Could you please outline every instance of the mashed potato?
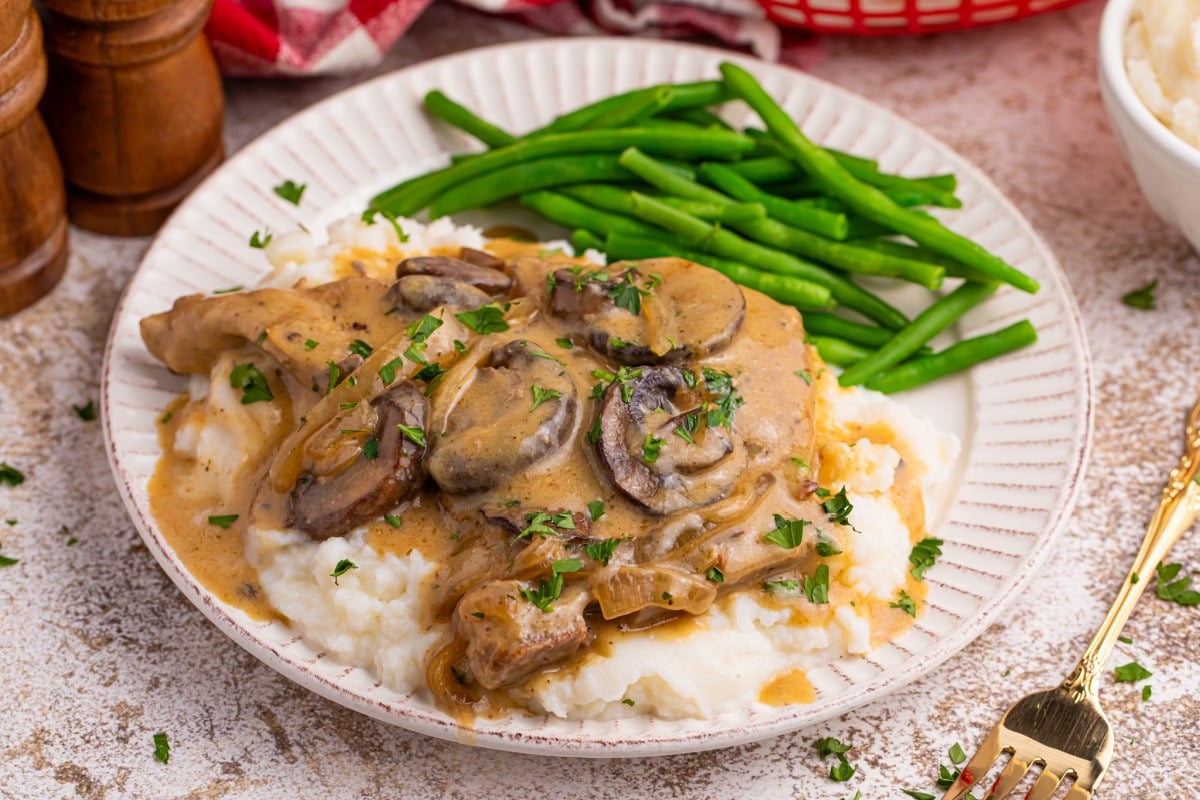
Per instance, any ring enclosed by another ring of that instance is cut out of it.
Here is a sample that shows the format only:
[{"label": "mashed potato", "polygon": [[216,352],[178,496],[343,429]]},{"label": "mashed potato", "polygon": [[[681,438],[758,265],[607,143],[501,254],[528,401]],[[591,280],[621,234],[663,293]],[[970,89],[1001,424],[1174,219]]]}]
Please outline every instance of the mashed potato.
[{"label": "mashed potato", "polygon": [[[816,437],[821,485],[843,487],[852,505],[852,532],[834,531],[834,521],[813,523],[804,536],[843,543],[843,553],[829,558],[829,601],[799,619],[793,606],[774,601],[764,592],[730,592],[688,622],[628,633],[600,631],[605,646],[594,646],[569,666],[540,673],[511,691],[516,702],[530,711],[568,718],[600,719],[643,714],[669,719],[704,718],[731,710],[803,700],[803,672],[847,656],[864,655],[895,632],[879,628],[879,611],[913,585],[908,558],[914,542],[925,535],[922,494],[947,476],[957,456],[959,442],[889,398],[861,388],[841,389],[832,371],[821,369],[811,378],[816,395]],[[396,692],[424,691],[424,665],[446,626],[432,621],[423,605],[423,587],[437,567],[415,547],[402,554],[373,548],[366,528],[318,542],[301,532],[250,525],[245,534],[246,555],[271,606],[300,634],[339,662],[366,668]],[[324,282],[355,273],[389,278],[397,256],[450,246],[482,247],[484,240],[478,230],[454,227],[444,220],[428,226],[402,219],[399,230],[384,224],[366,225],[356,218],[331,224],[328,243],[320,246],[305,232],[276,237],[266,253],[275,269],[263,284],[280,287]],[[243,476],[244,454],[270,446],[271,403],[243,405],[229,392],[231,359],[220,358],[207,381],[195,378],[173,442],[174,455],[198,463],[211,496],[229,496]],[[331,566],[346,561],[354,565],[331,580]],[[789,675],[794,683],[792,692],[772,692]]]},{"label": "mashed potato", "polygon": [[1138,0],[1125,39],[1126,65],[1131,82],[1139,96],[1155,116],[1183,140],[1200,149],[1200,0]]}]

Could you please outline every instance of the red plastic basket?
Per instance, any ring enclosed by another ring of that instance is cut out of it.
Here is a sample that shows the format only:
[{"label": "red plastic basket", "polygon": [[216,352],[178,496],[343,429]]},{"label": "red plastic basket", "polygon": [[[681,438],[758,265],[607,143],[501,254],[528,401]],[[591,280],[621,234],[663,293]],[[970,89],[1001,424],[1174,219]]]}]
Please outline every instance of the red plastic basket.
[{"label": "red plastic basket", "polygon": [[1050,11],[1067,8],[1083,0],[758,0],[772,20],[782,25],[821,32],[874,36],[944,32],[1015,20]]}]

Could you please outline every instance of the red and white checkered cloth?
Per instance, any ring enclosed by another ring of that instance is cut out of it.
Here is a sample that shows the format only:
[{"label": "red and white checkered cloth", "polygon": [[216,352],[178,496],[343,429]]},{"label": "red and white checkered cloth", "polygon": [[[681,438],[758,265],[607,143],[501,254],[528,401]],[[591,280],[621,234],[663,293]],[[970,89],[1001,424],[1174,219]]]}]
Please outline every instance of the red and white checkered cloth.
[{"label": "red and white checkered cloth", "polygon": [[[206,31],[223,74],[238,76],[298,76],[348,72],[375,65],[433,0],[215,0]],[[801,34],[784,34],[768,20],[755,0],[496,0],[458,0],[465,4],[488,12],[508,14],[544,31],[564,35],[590,35],[624,33],[671,38],[707,36],[729,45],[747,49],[762,57],[803,66],[813,58],[812,39]]]}]

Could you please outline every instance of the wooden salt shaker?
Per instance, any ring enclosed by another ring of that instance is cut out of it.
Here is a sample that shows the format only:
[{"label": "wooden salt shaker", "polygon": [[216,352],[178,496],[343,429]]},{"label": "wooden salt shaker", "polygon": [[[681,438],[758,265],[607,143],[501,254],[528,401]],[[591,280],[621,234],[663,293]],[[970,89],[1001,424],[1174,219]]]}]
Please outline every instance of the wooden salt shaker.
[{"label": "wooden salt shaker", "polygon": [[41,25],[30,0],[0,0],[0,317],[27,306],[51,290],[61,277],[67,260],[67,225],[62,171],[47,130],[36,108],[46,84],[46,64],[41,37]]},{"label": "wooden salt shaker", "polygon": [[42,110],[66,172],[69,218],[80,227],[110,235],[142,235],[154,232],[172,210],[222,160],[223,95],[217,65],[201,32],[213,0],[42,0],[45,7],[46,45],[51,75]]}]

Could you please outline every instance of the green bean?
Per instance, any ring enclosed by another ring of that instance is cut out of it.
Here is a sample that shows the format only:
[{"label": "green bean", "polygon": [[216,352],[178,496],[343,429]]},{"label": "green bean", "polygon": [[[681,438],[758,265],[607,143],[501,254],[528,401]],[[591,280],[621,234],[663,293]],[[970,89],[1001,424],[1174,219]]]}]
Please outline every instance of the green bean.
[{"label": "green bean", "polygon": [[857,385],[868,381],[909,357],[919,348],[955,322],[965,313],[995,292],[998,283],[966,282],[949,294],[939,299],[915,318],[911,323],[901,330],[885,345],[844,372],[839,378],[839,383],[843,386]]},{"label": "green bean", "polygon": [[934,222],[912,215],[893,202],[882,191],[856,181],[833,157],[812,143],[799,129],[794,122],[762,88],[749,72],[727,61],[719,67],[731,91],[750,105],[764,121],[790,158],[794,159],[827,190],[853,210],[872,220],[889,226],[919,243],[953,258],[1026,292],[1037,292],[1039,283],[975,243]]},{"label": "green bean", "polygon": [[720,130],[700,130],[686,123],[672,123],[661,127],[587,131],[542,136],[536,139],[523,139],[511,145],[480,154],[449,167],[408,180],[377,195],[370,202],[371,207],[401,216],[409,216],[421,210],[442,194],[471,179],[512,165],[558,156],[615,152],[634,146],[663,158],[734,158],[751,147],[753,142],[739,134]]},{"label": "green bean", "polygon": [[967,369],[983,361],[1003,355],[1033,344],[1037,341],[1037,332],[1028,320],[1023,320],[1002,330],[961,341],[936,354],[914,359],[876,376],[867,383],[868,388],[888,393],[908,390],[949,374]]},{"label": "green bean", "polygon": [[871,355],[871,351],[858,344],[838,338],[826,336],[809,336],[810,341],[817,349],[818,353],[825,362],[839,367],[848,368],[866,359]]},{"label": "green bean", "polygon": [[735,130],[730,124],[718,115],[704,108],[693,108],[670,113],[670,117],[690,123],[705,128],[717,128],[729,130]]},{"label": "green bean", "polygon": [[660,89],[668,86],[671,93],[660,111],[664,113],[686,109],[716,105],[728,99],[727,90],[722,81],[702,81],[683,84],[664,84],[635,90],[606,98],[559,116],[548,125],[529,134],[525,138],[536,137],[551,133],[560,133],[596,127],[616,127],[605,123],[606,118],[616,110],[629,107],[631,97],[652,95]]},{"label": "green bean", "polygon": [[525,193],[520,196],[520,202],[549,220],[566,228],[581,228],[594,233],[601,237],[613,231],[652,238],[664,235],[659,229],[631,217],[588,206],[565,194],[543,190]]},{"label": "green bean", "polygon": [[879,348],[892,338],[894,332],[881,328],[852,321],[831,314],[819,313],[805,314],[804,321],[806,331],[814,335],[834,337],[869,348]]},{"label": "green bean", "polygon": [[473,112],[457,103],[438,90],[434,90],[427,93],[424,98],[424,106],[429,113],[475,137],[490,147],[500,147],[513,143],[517,138],[500,128],[482,119]]},{"label": "green bean", "polygon": [[714,226],[659,202],[650,197],[634,192],[634,212],[641,218],[681,236],[684,243],[760,270],[799,277],[828,289],[836,302],[890,328],[899,328],[906,324],[906,319],[901,312],[851,282],[817,265],[782,252],[745,239],[725,229]]},{"label": "green bean", "polygon": [[753,269],[743,264],[706,253],[698,252],[673,243],[652,239],[645,239],[615,232],[606,236],[605,251],[611,260],[636,260],[660,257],[679,257],[714,269],[740,285],[756,290],[778,301],[802,309],[821,308],[828,307],[830,293],[825,288],[801,279]]},{"label": "green bean", "polygon": [[429,217],[435,219],[474,208],[486,207],[509,198],[539,189],[580,182],[618,180],[628,177],[628,173],[612,154],[581,154],[546,158],[525,163],[514,164],[458,184],[435,199],[429,206]]},{"label": "green bean", "polygon": [[592,231],[584,229],[577,229],[572,232],[570,240],[575,251],[575,256],[580,256],[587,250],[595,250],[601,252],[605,252],[605,241],[594,234]]},{"label": "green bean", "polygon": [[767,215],[766,210],[761,203],[730,203],[722,204],[710,203],[667,195],[655,198],[666,204],[707,221],[721,222],[726,224],[765,219]]},{"label": "green bean", "polygon": [[824,210],[814,205],[789,201],[765,192],[737,173],[712,162],[704,162],[700,168],[701,176],[724,193],[742,201],[760,203],[765,207],[769,216],[790,226],[836,240],[843,240],[848,230],[845,214]]}]

